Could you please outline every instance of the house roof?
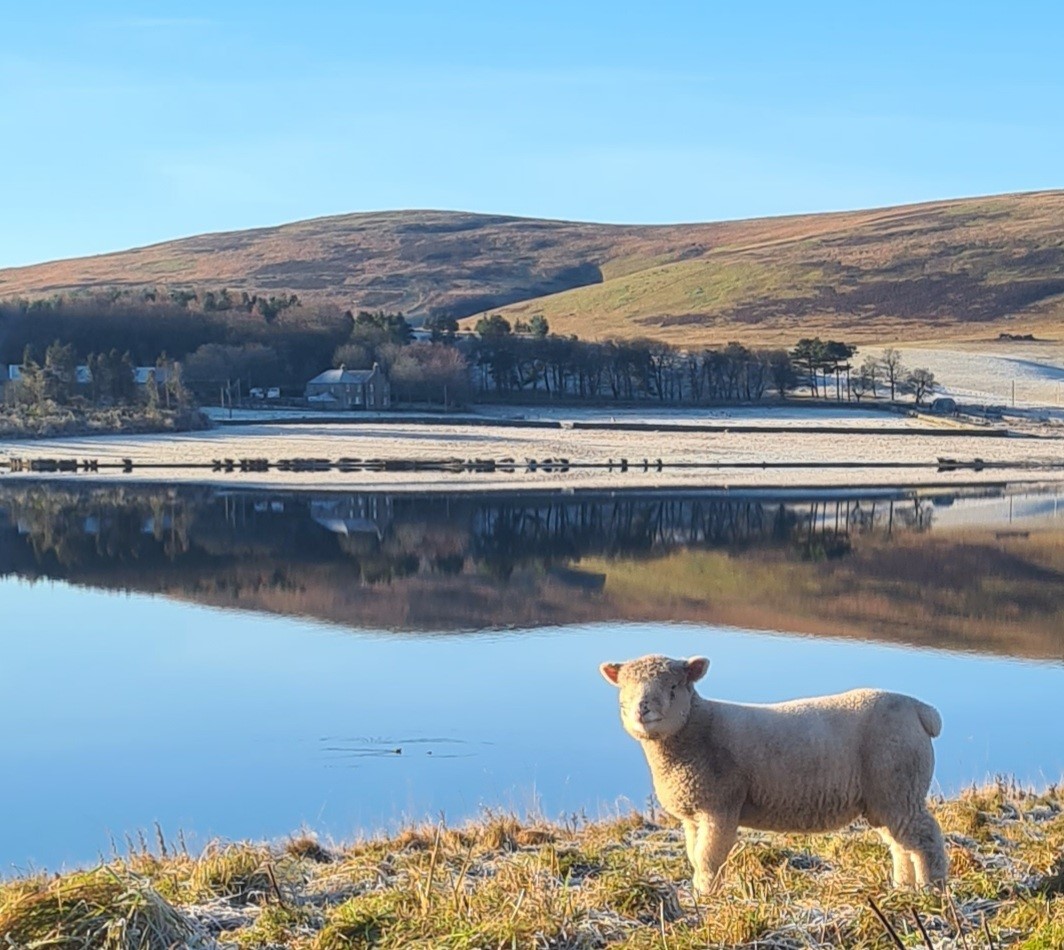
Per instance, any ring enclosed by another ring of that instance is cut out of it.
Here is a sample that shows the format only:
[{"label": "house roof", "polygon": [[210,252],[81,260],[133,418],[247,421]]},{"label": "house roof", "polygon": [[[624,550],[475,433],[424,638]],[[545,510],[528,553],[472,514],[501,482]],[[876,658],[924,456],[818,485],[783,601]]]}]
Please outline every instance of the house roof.
[{"label": "house roof", "polygon": [[330,369],[320,374],[308,382],[312,384],[339,384],[364,383],[370,380],[377,371],[376,367],[369,370],[348,370],[344,367],[337,369]]}]

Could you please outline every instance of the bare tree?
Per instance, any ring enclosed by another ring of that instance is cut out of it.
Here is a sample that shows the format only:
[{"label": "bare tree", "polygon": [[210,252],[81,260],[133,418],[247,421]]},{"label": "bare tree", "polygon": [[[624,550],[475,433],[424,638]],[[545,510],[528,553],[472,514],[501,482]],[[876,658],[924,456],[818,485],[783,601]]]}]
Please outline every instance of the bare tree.
[{"label": "bare tree", "polygon": [[888,347],[884,351],[880,361],[880,366],[890,389],[890,397],[891,401],[895,400],[897,390],[901,383],[905,380],[906,372],[902,361],[901,354],[896,348]]},{"label": "bare tree", "polygon": [[873,398],[878,398],[877,385],[880,378],[880,366],[879,362],[875,357],[867,356],[862,363],[858,373],[863,375],[867,383],[866,392],[870,391]]},{"label": "bare tree", "polygon": [[914,395],[916,404],[920,404],[925,396],[932,392],[936,381],[933,373],[925,368],[916,368],[906,378],[907,385]]},{"label": "bare tree", "polygon": [[874,391],[875,381],[871,371],[867,364],[870,361],[866,360],[864,365],[852,376],[850,383],[850,391],[858,404],[864,396]]}]

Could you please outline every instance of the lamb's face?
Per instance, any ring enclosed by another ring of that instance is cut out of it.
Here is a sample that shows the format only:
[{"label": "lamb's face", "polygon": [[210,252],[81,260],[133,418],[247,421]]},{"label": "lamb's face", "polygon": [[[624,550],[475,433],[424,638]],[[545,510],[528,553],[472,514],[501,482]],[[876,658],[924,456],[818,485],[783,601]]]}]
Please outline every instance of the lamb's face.
[{"label": "lamb's face", "polygon": [[694,683],[703,676],[708,668],[709,661],[701,657],[679,660],[661,656],[647,656],[639,659],[620,663],[604,663],[600,668],[604,677],[618,687],[622,722],[627,732],[637,740],[655,740],[667,738],[681,729],[687,721],[694,693]]}]

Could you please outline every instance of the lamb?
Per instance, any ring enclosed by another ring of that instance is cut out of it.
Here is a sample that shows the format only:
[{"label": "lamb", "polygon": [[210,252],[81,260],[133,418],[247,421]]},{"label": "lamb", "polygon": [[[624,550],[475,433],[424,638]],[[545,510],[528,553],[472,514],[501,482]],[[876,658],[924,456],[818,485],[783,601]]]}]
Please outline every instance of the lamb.
[{"label": "lamb", "polygon": [[941,732],[941,717],[933,707],[903,694],[867,689],[773,704],[741,704],[704,699],[693,688],[710,666],[704,656],[681,660],[653,654],[627,662],[601,664],[602,676],[618,687],[623,728],[641,743],[651,771],[655,792],[665,810],[682,822],[695,892],[710,892],[736,839],[738,827],[781,832],[826,832],[864,816],[891,848],[894,885],[945,884],[948,866],[941,829],[925,804],[935,762],[931,740]]}]

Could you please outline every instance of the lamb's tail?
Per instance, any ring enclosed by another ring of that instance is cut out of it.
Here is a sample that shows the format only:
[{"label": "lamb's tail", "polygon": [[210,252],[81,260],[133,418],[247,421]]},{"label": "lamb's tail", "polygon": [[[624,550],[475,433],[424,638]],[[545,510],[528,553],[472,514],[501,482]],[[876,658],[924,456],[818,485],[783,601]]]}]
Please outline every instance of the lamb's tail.
[{"label": "lamb's tail", "polygon": [[917,700],[915,702],[916,711],[921,724],[924,729],[931,738],[935,738],[941,733],[942,727],[942,720],[938,711],[933,707]]}]

